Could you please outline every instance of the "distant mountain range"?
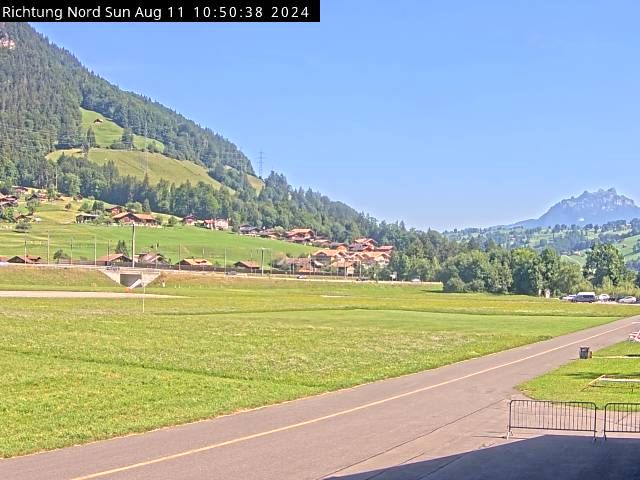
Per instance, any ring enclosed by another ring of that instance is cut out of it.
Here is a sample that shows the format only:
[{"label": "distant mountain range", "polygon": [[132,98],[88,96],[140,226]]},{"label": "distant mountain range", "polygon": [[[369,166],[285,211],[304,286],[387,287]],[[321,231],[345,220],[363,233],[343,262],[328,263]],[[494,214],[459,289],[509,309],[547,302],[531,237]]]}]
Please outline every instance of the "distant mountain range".
[{"label": "distant mountain range", "polygon": [[618,194],[614,187],[607,190],[601,189],[595,192],[586,191],[579,196],[563,200],[552,206],[547,212],[537,219],[531,219],[512,224],[513,228],[520,226],[527,228],[554,226],[558,224],[572,225],[601,224],[616,220],[630,220],[634,218],[640,218],[640,209],[632,199]]}]

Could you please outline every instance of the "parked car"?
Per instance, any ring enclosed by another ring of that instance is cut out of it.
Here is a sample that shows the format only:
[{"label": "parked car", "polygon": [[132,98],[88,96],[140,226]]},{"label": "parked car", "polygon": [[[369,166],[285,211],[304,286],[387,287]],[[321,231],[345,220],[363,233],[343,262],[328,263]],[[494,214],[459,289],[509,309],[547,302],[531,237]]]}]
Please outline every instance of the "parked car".
[{"label": "parked car", "polygon": [[415,283],[421,283],[421,279],[419,278],[414,278],[410,280],[412,281],[410,282]]},{"label": "parked car", "polygon": [[596,292],[579,292],[575,297],[572,302],[581,303],[591,303],[596,302],[598,298],[597,297],[595,293]]},{"label": "parked car", "polygon": [[611,299],[610,295],[606,294],[601,294],[599,295],[598,296],[598,300],[603,302],[607,302],[611,300]]},{"label": "parked car", "polygon": [[637,301],[636,297],[632,296],[627,296],[620,298],[618,301],[618,303],[627,304],[635,304]]},{"label": "parked car", "polygon": [[576,295],[572,294],[570,295],[568,295],[561,297],[561,300],[566,301],[574,301]]},{"label": "parked car", "polygon": [[229,270],[231,271],[227,271],[226,274],[227,275],[237,275],[237,272],[234,270]]},{"label": "parked car", "polygon": [[299,279],[306,279],[307,277],[306,275],[300,274],[299,276],[298,274],[296,278]]}]

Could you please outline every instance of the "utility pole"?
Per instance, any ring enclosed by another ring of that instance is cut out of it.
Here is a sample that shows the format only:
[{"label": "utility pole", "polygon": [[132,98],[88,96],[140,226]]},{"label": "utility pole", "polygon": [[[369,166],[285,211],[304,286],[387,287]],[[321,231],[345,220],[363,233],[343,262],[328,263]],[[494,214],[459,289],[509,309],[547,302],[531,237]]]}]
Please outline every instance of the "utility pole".
[{"label": "utility pole", "polygon": [[47,236],[47,264],[51,263],[50,262],[50,235],[48,231]]},{"label": "utility pole", "polygon": [[225,247],[224,252],[224,272],[226,275],[227,269],[227,250]]},{"label": "utility pole", "polygon": [[135,223],[136,222],[132,223],[132,249],[131,253],[132,257],[131,256],[132,262],[132,267],[135,267]]},{"label": "utility pole", "polygon": [[262,248],[261,251],[261,276],[265,275],[264,274],[264,248]]},{"label": "utility pole", "polygon": [[94,267],[97,267],[97,246],[96,237],[94,234]]},{"label": "utility pole", "polygon": [[70,264],[73,265],[73,238],[71,238],[70,245],[71,250],[70,253]]}]

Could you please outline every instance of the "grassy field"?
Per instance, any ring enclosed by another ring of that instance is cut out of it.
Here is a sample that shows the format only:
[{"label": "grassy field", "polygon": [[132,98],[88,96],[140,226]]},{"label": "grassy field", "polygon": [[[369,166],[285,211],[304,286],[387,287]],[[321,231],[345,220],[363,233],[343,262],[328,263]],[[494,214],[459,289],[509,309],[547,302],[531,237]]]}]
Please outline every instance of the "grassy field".
[{"label": "grassy field", "polygon": [[[576,360],[554,371],[535,379],[520,386],[524,394],[536,399],[567,401],[593,401],[600,407],[609,402],[637,402],[640,397],[640,384],[632,384],[597,382],[591,383],[597,378],[603,375],[625,378],[633,378],[640,379],[640,343],[630,342],[624,342],[598,351],[593,354],[593,358],[586,360]],[[607,358],[609,357],[625,357],[623,358]]]},{"label": "grassy field", "polygon": [[[628,313],[628,309],[593,305],[576,305],[527,297],[442,294],[417,285],[397,285],[248,279],[172,273],[162,277],[167,287],[151,286],[146,292],[180,295],[186,298],[147,299],[144,315],[138,299],[2,299],[0,330],[0,455],[10,456],[200,419],[431,368],[544,339],[607,322]],[[60,273],[71,277],[56,279],[58,270],[46,272],[5,267],[0,277],[0,288],[19,288],[21,283],[62,285],[76,290],[92,283],[106,289],[90,272]]]},{"label": "grassy field", "polygon": [[[147,153],[139,151],[115,150],[100,148],[94,148],[89,151],[89,160],[101,165],[113,161],[120,174],[124,176],[129,175],[142,180],[147,173],[151,184],[156,184],[162,179],[179,184],[189,181],[194,185],[201,181],[220,189],[221,184],[209,176],[205,168],[190,161],[182,161],[171,158],[158,153]],[[68,150],[58,150],[48,155],[49,159],[55,160],[63,154],[75,156],[82,156],[81,149],[70,149]]]},{"label": "grassy field", "polygon": [[[109,250],[113,251],[118,240],[124,240],[131,250],[131,228],[127,227],[86,224],[75,224],[75,217],[82,202],[71,202],[73,208],[67,212],[64,207],[71,199],[58,200],[60,201],[42,203],[35,215],[42,220],[37,223],[32,223],[32,229],[26,234],[14,232],[12,224],[0,224],[0,255],[9,256],[24,254],[26,245],[27,254],[39,255],[46,259],[48,237],[50,259],[56,250],[61,249],[75,259],[93,261],[94,257],[94,239],[96,246],[95,250],[97,257],[106,255]],[[270,255],[274,258],[284,255],[293,256],[307,255],[318,249],[288,242],[236,235],[230,232],[213,231],[197,227],[180,225],[175,227],[152,228],[140,227],[136,229],[136,253],[151,251],[162,253],[174,263],[183,258],[202,257],[223,265],[225,258],[225,250],[228,265],[240,260],[252,260],[260,262],[262,258],[262,248],[266,249],[264,260],[266,264]]]},{"label": "grassy field", "polygon": [[[81,108],[82,118],[82,130],[84,134],[91,126],[95,134],[97,146],[107,148],[115,141],[120,141],[123,133],[124,129],[111,120],[99,113]],[[134,144],[136,148],[141,149],[146,148],[150,143],[154,144],[157,150],[161,152],[164,150],[164,144],[158,140],[134,134]],[[94,123],[98,119],[102,120],[102,123]]]}]

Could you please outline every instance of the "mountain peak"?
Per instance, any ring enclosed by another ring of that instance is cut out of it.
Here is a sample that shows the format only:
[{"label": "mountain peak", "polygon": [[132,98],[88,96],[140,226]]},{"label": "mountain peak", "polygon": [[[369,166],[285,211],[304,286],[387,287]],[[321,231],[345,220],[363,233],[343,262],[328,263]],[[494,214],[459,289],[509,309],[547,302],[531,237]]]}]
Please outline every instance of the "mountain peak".
[{"label": "mountain peak", "polygon": [[557,224],[573,225],[594,224],[602,224],[616,220],[629,220],[633,218],[640,218],[640,209],[633,200],[623,195],[618,194],[616,189],[612,187],[606,190],[601,188],[594,192],[584,191],[581,195],[562,200],[553,206],[543,215],[539,218],[520,222],[514,225],[530,228],[541,226],[553,226]]}]

